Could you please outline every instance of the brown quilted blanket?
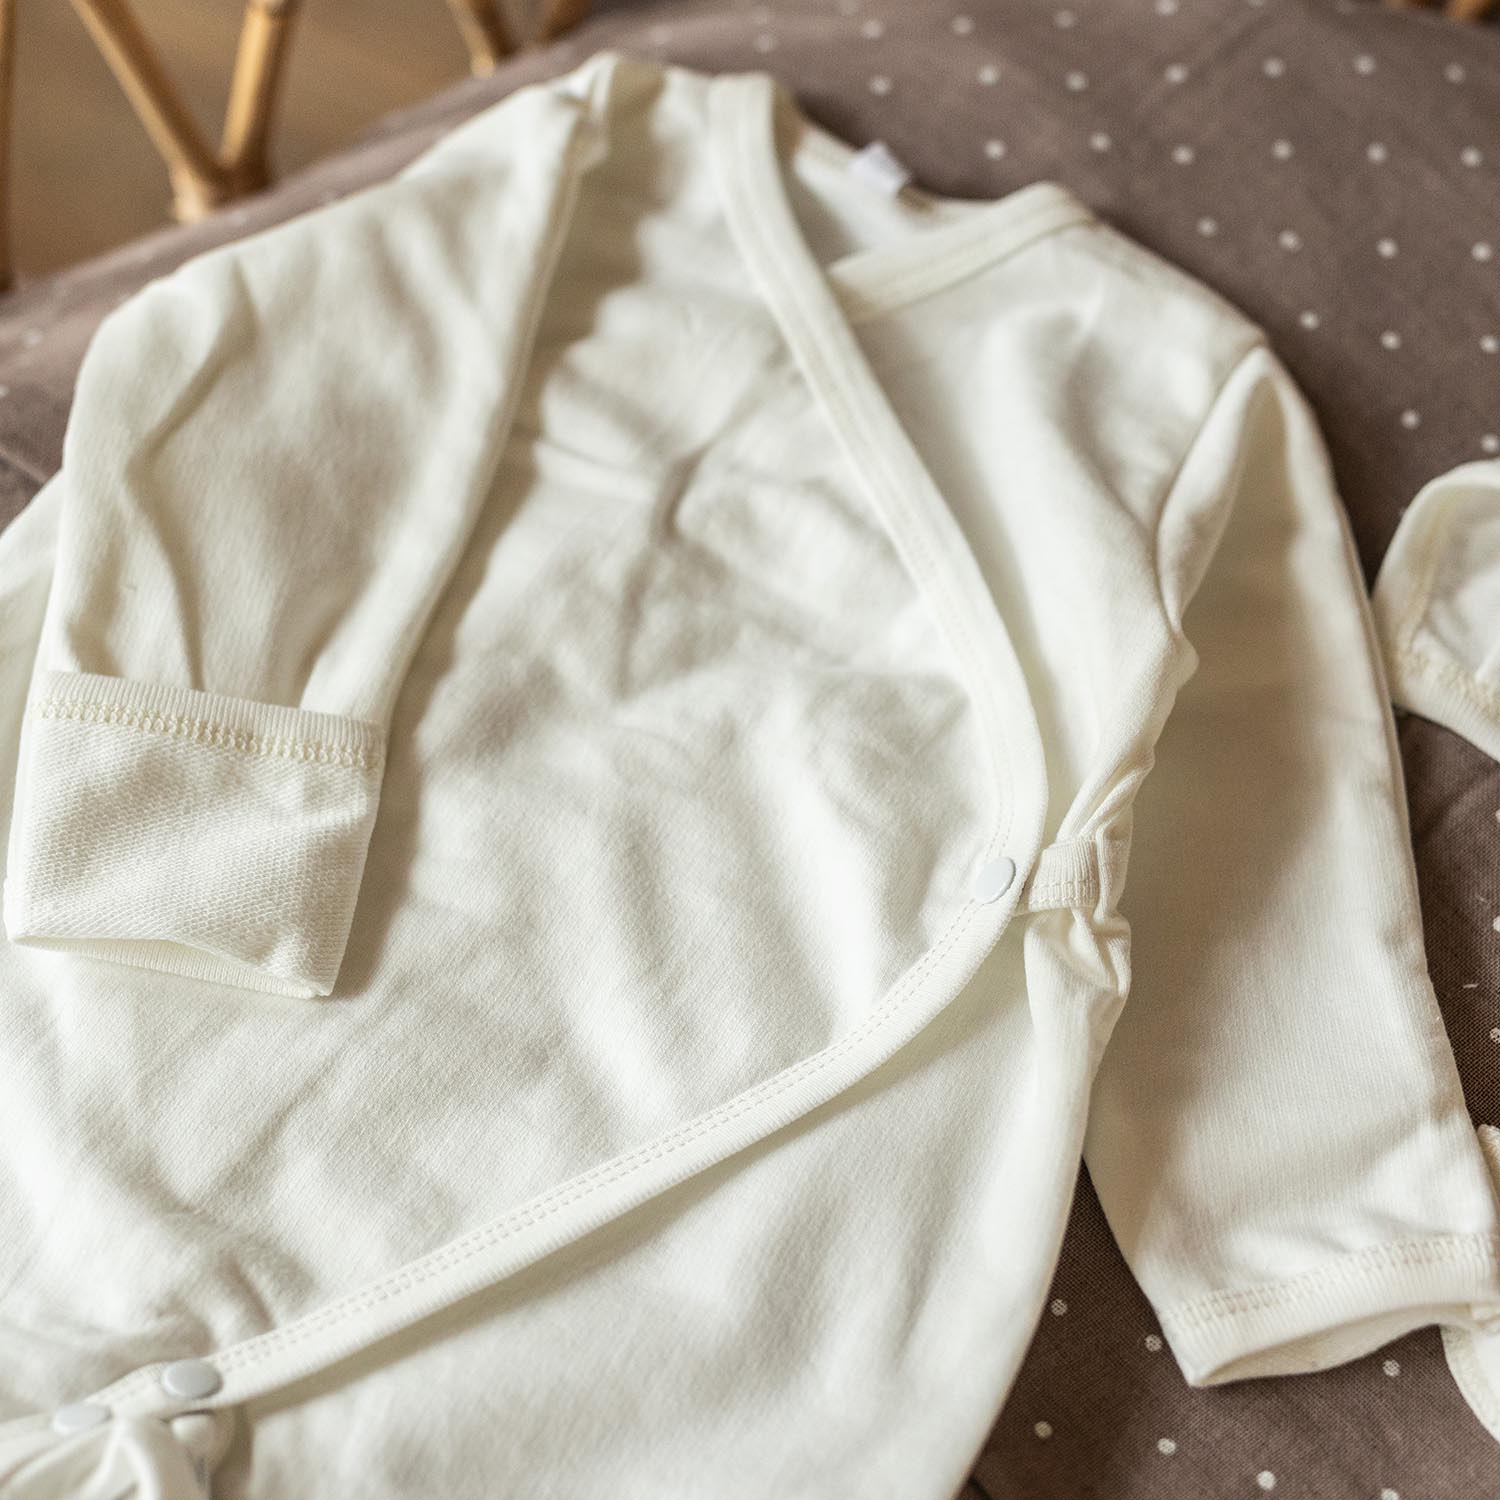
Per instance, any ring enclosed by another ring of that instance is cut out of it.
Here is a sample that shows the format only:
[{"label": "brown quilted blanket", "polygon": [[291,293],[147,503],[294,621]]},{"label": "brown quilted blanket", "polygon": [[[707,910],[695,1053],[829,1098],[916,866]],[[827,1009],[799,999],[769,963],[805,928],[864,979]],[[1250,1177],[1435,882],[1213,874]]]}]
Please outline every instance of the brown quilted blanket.
[{"label": "brown quilted blanket", "polygon": [[[1217,288],[1266,327],[1323,420],[1369,577],[1418,485],[1453,464],[1500,451],[1500,32],[1349,0],[789,0],[752,5],[647,0],[609,6],[561,44],[452,89],[271,193],[189,230],[170,230],[0,301],[0,523],[19,510],[57,465],[75,370],[92,328],[120,298],[200,248],[278,221],[389,174],[449,126],[518,85],[564,69],[605,44],[712,69],[769,68],[794,87],[810,113],[852,141],[883,137],[933,190],[988,197],[1041,177],[1063,180],[1109,220]],[[1156,1500],[1264,1495],[1341,1500],[1465,1500],[1500,1493],[1500,1452],[1451,1384],[1432,1328],[1327,1374],[1186,1388],[1115,1248],[1084,1176],[1053,1293],[1018,1385],[977,1462],[968,1495]],[[1500,767],[1452,735],[1412,717],[1400,725],[1432,972],[1475,1117],[1500,1123],[1500,942],[1491,926],[1500,897]],[[704,1453],[703,1495],[713,1495],[712,1454]]]}]

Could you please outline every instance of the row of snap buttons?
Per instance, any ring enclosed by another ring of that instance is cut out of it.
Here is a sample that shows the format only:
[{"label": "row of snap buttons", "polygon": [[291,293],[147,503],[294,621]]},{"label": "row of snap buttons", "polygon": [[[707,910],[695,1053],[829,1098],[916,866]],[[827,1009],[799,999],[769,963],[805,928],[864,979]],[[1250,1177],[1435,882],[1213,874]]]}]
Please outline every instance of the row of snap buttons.
[{"label": "row of snap buttons", "polygon": [[[189,1359],[170,1363],[159,1372],[158,1379],[163,1390],[172,1397],[185,1400],[199,1400],[214,1395],[222,1386],[222,1377],[214,1366],[203,1360]],[[71,1434],[89,1430],[110,1420],[112,1414],[107,1406],[91,1402],[76,1402],[59,1407],[53,1414],[50,1425],[60,1434]]]}]

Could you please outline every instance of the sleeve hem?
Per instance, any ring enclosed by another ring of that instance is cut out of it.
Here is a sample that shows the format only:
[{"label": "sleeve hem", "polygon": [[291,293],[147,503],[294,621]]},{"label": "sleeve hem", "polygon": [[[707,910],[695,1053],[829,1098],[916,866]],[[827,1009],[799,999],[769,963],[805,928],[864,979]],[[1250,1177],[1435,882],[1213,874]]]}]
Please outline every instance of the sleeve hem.
[{"label": "sleeve hem", "polygon": [[[158,972],[175,974],[192,979],[291,998],[312,999],[327,995],[333,986],[319,987],[313,980],[285,977],[226,956],[166,941],[92,940],[77,938],[57,938],[26,935],[12,938],[19,946],[61,952]],[[5,886],[6,927],[18,926],[9,916],[11,905],[9,881]]]},{"label": "sleeve hem", "polygon": [[339,715],[259,702],[204,691],[92,673],[50,671],[41,676],[29,707],[37,717],[119,726],[255,756],[275,757],[379,771],[384,737],[379,725]]},{"label": "sleeve hem", "polygon": [[376,810],[383,759],[384,730],[369,721],[161,684],[94,674],[44,671],[34,681],[23,726],[4,887],[4,924],[12,942],[281,995],[308,998],[331,993],[344,955]]},{"label": "sleeve hem", "polygon": [[1247,1377],[1311,1372],[1353,1359],[1410,1330],[1431,1323],[1490,1321],[1477,1310],[1500,1308],[1500,1233],[1479,1232],[1380,1243],[1340,1256],[1289,1280],[1215,1292],[1169,1308],[1161,1316],[1162,1328],[1190,1385],[1207,1386]]},{"label": "sleeve hem", "polygon": [[[1434,593],[1461,595],[1477,577],[1490,554],[1484,549],[1468,558],[1455,541],[1474,531],[1464,509],[1478,501],[1486,510],[1496,502],[1500,463],[1477,461],[1456,468],[1426,483],[1408,506],[1383,559],[1370,597],[1391,696],[1397,705],[1452,730],[1495,759],[1500,759],[1500,690],[1475,674],[1483,651],[1471,658],[1453,651],[1433,624]],[[1442,585],[1439,577],[1457,566],[1457,573]]]},{"label": "sleeve hem", "polygon": [[1453,730],[1495,760],[1500,760],[1500,697],[1455,664],[1411,648],[1386,647],[1386,661],[1394,701],[1403,708]]},{"label": "sleeve hem", "polygon": [[1460,1326],[1444,1325],[1441,1329],[1445,1358],[1452,1376],[1467,1404],[1492,1437],[1500,1442],[1500,1394],[1486,1365],[1486,1354],[1493,1355],[1493,1339],[1482,1339],[1475,1330]]}]

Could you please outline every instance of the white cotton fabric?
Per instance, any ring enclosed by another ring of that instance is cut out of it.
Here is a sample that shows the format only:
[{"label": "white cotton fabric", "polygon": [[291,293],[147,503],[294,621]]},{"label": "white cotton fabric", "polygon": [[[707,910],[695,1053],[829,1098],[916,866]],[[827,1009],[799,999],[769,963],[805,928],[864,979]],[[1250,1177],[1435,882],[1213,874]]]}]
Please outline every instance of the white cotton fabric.
[{"label": "white cotton fabric", "polygon": [[[1314,418],[1257,327],[1045,181],[983,205],[873,189],[765,74],[708,76],[608,53],[478,115],[388,184],[184,265],[107,318],[85,359],[60,472],[0,539],[0,786],[12,790],[0,991],[0,1495],[322,1496],[660,1500],[937,1500],[958,1490],[1030,1342],[1055,1263],[1081,1157],[1190,1383],[1321,1369],[1429,1322],[1479,1330],[1500,1321],[1500,1212],[1428,981],[1394,730],[1369,609]],[[207,1364],[211,1394],[173,1397],[160,1372],[182,1358]],[[58,1433],[50,1413],[77,1401],[103,1409],[96,1426]]]},{"label": "white cotton fabric", "polygon": [[[1492,758],[1500,760],[1500,461],[1475,461],[1458,466],[1426,483],[1406,510],[1382,562],[1373,595],[1373,607],[1392,695],[1397,704],[1456,732]],[[1449,1368],[1473,1411],[1494,1437],[1500,1440],[1500,1332],[1453,1325],[1442,1330]],[[1500,1129],[1486,1123],[1479,1132],[1498,1192],[1500,1188]]]},{"label": "white cotton fabric", "polygon": [[330,993],[341,961],[378,797],[382,730],[371,723],[87,672],[47,670],[36,682],[10,832],[16,867],[27,875],[6,884],[5,924],[11,940],[72,950],[228,984],[305,997]]},{"label": "white cotton fabric", "polygon": [[1406,510],[1381,565],[1372,600],[1393,697],[1399,705],[1459,733],[1492,758],[1500,759],[1500,461],[1477,461],[1462,465],[1426,483]]},{"label": "white cotton fabric", "polygon": [[[1450,1371],[1471,1409],[1493,1437],[1500,1441],[1500,1332],[1491,1326],[1444,1325],[1441,1330],[1446,1361]],[[1496,1188],[1500,1193],[1500,1128],[1482,1123],[1479,1134]]]}]

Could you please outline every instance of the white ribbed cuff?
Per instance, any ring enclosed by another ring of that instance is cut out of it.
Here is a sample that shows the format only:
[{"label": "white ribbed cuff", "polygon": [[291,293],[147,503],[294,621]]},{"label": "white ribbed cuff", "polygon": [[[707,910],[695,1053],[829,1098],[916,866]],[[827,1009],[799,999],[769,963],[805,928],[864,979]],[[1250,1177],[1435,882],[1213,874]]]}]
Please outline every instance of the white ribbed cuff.
[{"label": "white ribbed cuff", "polygon": [[4,891],[4,922],[11,940],[283,995],[306,997],[331,993],[346,945],[378,799],[385,739],[379,726],[351,718],[159,684],[86,673],[41,672],[34,681],[23,725]]}]

